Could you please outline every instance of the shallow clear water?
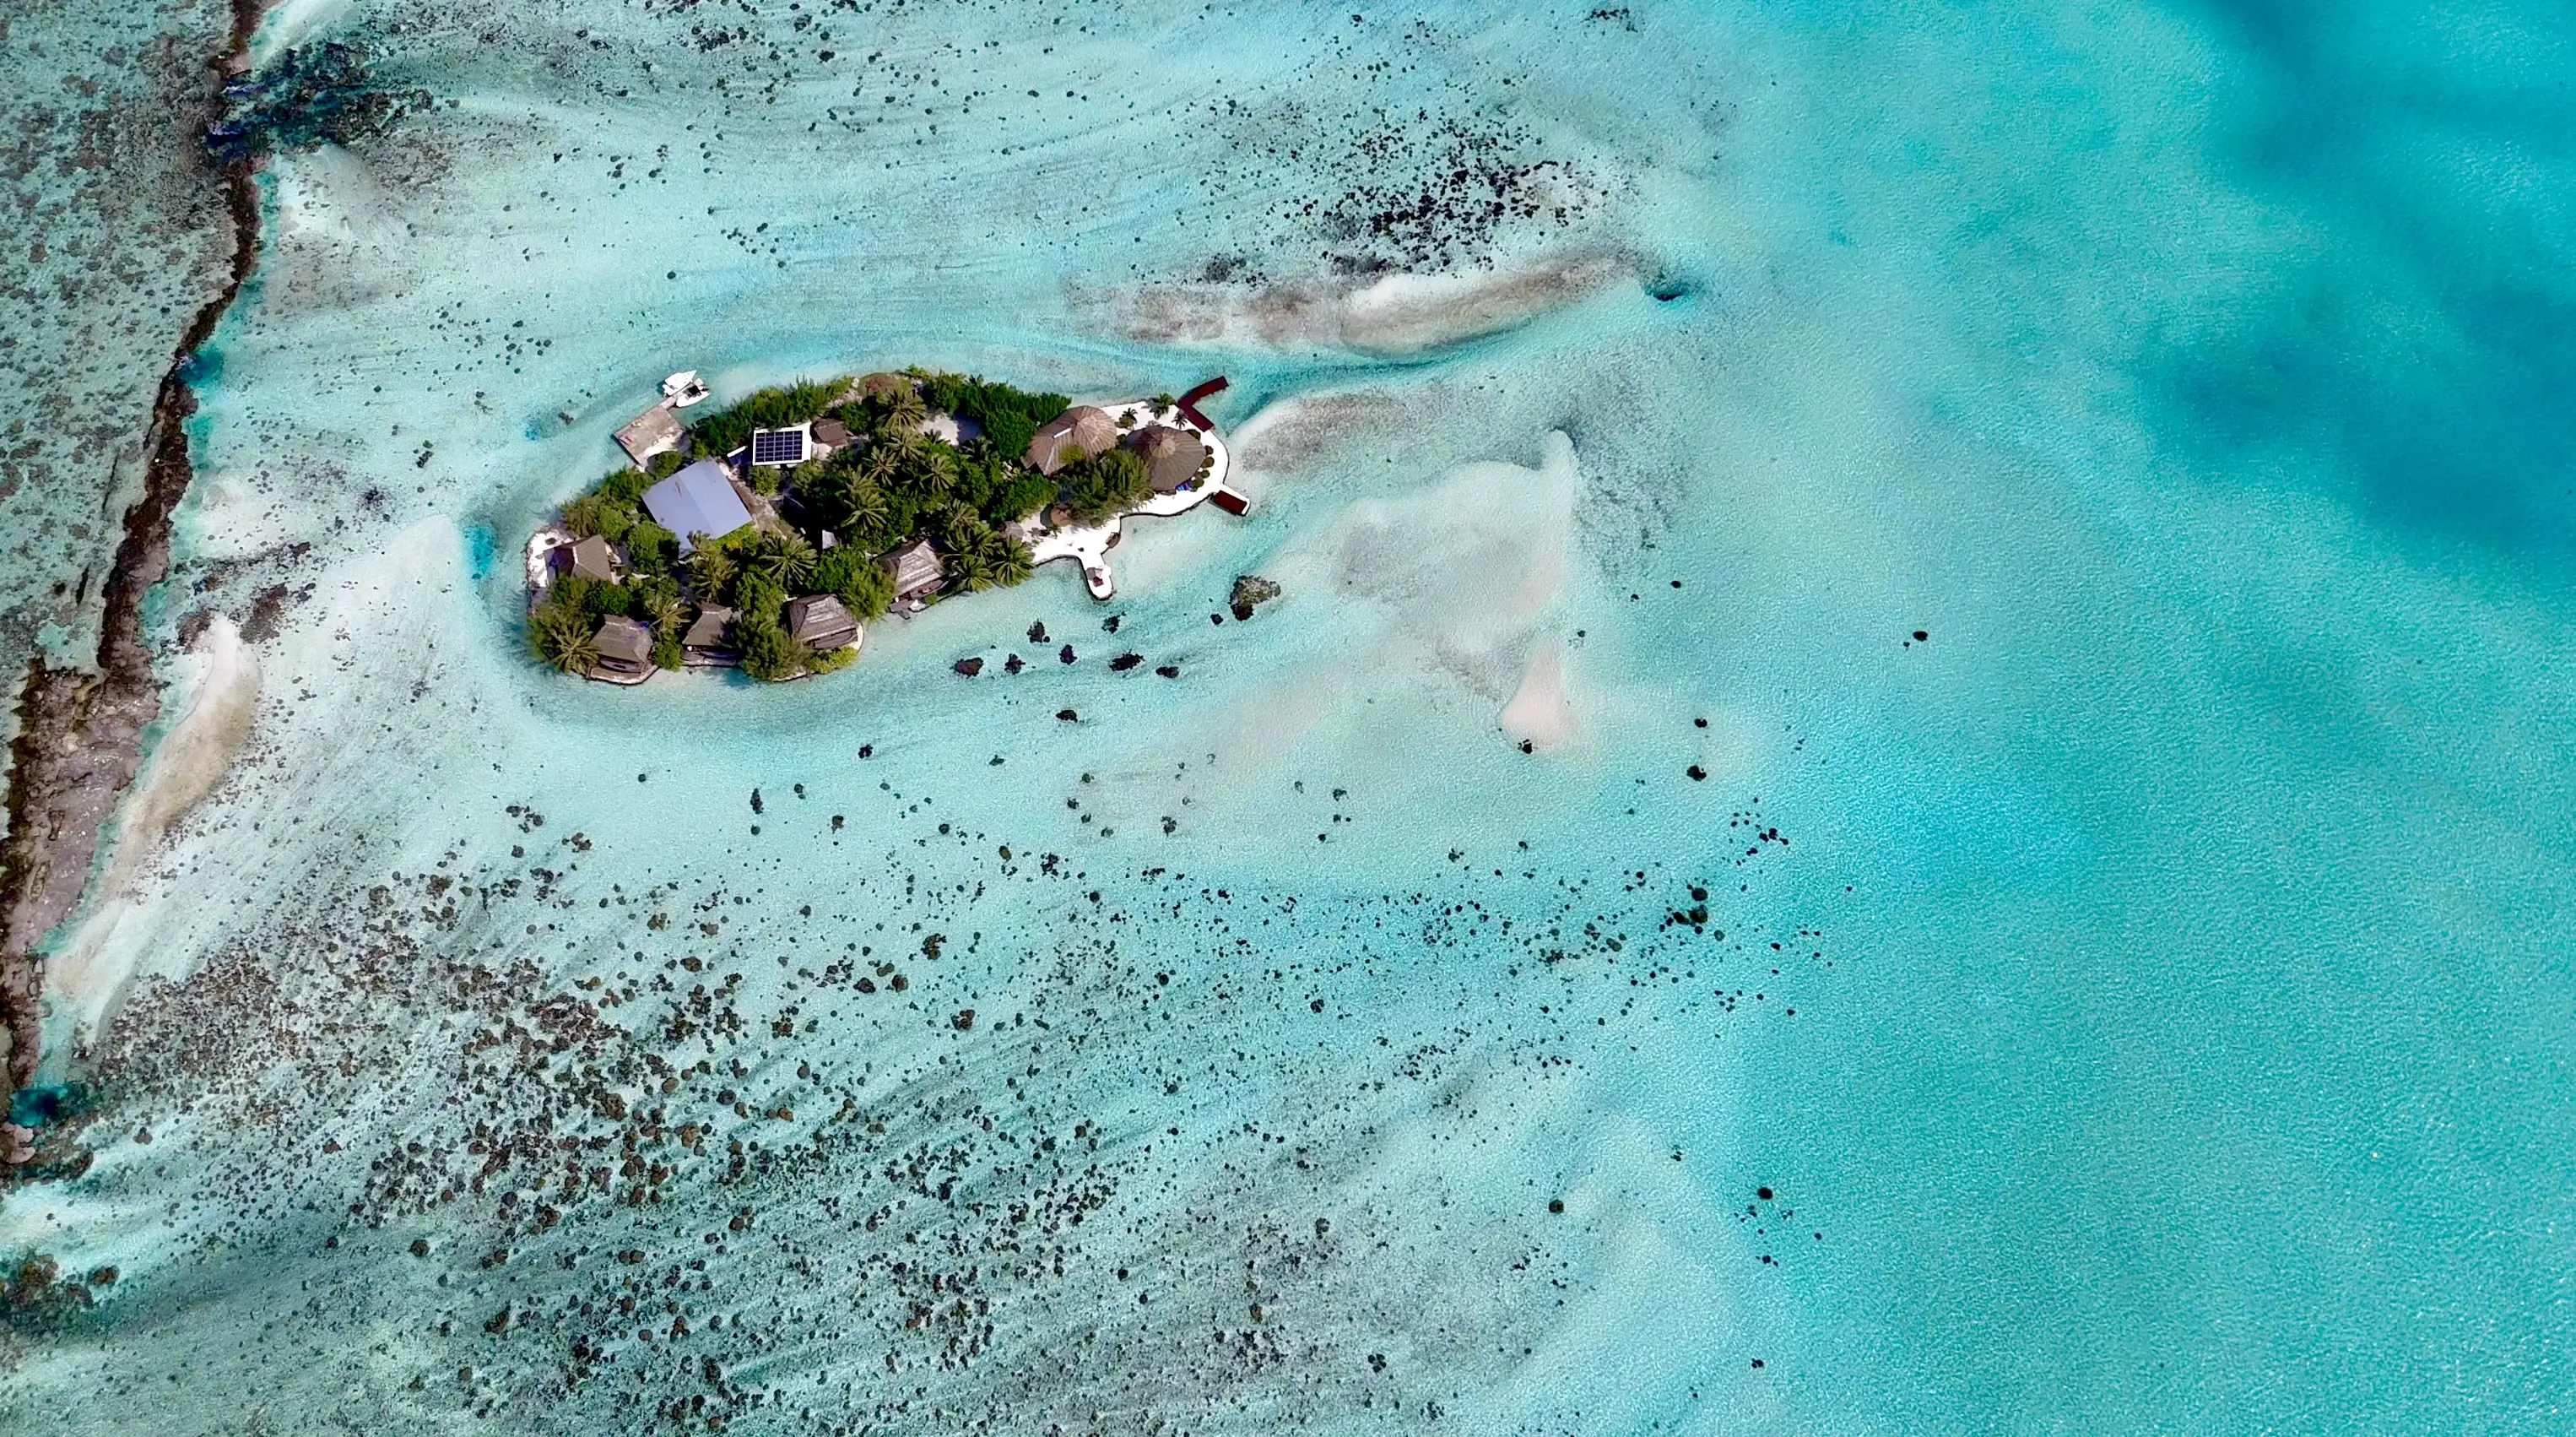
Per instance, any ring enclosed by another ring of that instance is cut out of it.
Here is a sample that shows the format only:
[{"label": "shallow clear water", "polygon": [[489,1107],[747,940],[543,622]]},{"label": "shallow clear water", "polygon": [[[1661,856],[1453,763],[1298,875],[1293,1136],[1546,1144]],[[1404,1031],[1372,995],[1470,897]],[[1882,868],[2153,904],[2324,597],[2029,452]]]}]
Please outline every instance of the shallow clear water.
[{"label": "shallow clear water", "polygon": [[[261,44],[362,40],[386,81],[440,97],[378,143],[274,160],[260,272],[217,338],[163,633],[283,584],[253,642],[172,658],[177,703],[252,704],[220,784],[120,872],[54,959],[58,1066],[108,1085],[88,1175],[10,1195],[0,1245],[120,1269],[89,1309],[24,1327],[0,1400],[14,1430],[931,1430],[1728,1431],[2553,1430],[2565,1425],[2570,891],[2568,22],[2549,8],[1704,6],[1553,9],[743,8],[289,8]],[[699,678],[616,692],[536,672],[517,649],[517,536],[610,462],[609,436],[670,369],[699,367],[727,398],[774,378],[914,361],[1108,397],[1224,374],[1251,518],[1195,514],[1131,535],[1105,608],[1066,571],[874,629],[854,669],[775,691]],[[1286,586],[1251,622],[1209,621],[1241,572]],[[1535,279],[1473,293],[1377,283],[1386,270]]]}]

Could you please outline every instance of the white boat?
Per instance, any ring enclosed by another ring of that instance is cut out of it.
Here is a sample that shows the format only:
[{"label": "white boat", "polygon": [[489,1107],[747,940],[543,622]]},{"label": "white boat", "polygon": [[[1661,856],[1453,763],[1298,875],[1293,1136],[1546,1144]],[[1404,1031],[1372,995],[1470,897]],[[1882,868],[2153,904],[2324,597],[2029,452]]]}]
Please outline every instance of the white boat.
[{"label": "white boat", "polygon": [[691,406],[709,396],[710,390],[703,382],[696,371],[683,371],[669,376],[662,382],[661,391],[667,401],[675,408]]}]

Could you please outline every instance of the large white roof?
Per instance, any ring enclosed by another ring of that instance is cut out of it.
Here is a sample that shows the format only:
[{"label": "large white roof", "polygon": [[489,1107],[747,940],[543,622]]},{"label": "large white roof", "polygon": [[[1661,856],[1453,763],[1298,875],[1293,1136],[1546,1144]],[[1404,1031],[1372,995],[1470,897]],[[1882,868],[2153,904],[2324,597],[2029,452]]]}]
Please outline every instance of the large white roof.
[{"label": "large white roof", "polygon": [[689,536],[697,532],[718,539],[751,522],[751,515],[732,486],[727,470],[716,460],[700,460],[646,490],[642,500],[653,520],[679,537],[682,550],[690,549]]}]

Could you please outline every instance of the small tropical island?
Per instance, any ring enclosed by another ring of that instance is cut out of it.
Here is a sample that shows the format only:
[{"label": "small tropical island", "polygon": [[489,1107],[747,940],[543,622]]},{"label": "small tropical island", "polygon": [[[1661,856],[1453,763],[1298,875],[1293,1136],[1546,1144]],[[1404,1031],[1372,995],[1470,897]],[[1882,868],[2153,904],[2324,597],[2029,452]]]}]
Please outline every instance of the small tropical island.
[{"label": "small tropical island", "polygon": [[630,461],[569,502],[527,544],[527,641],[536,657],[559,671],[619,685],[643,684],[658,670],[731,667],[761,681],[782,682],[847,666],[859,654],[866,625],[890,614],[907,617],[951,596],[1019,584],[1048,561],[1075,559],[1094,599],[1115,595],[1108,557],[1128,516],[1173,516],[1206,502],[1241,517],[1249,503],[1225,485],[1229,453],[1196,404],[1226,386],[1219,376],[1185,393],[1090,406],[969,375],[913,369],[764,389],[727,408],[683,419],[709,392],[693,370],[665,379],[662,398],[616,433]]}]

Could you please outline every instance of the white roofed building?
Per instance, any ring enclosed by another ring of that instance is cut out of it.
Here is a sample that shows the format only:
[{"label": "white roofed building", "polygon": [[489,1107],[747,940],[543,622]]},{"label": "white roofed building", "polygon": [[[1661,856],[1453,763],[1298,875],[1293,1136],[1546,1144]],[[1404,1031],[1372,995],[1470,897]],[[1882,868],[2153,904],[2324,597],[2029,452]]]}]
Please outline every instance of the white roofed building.
[{"label": "white roofed building", "polygon": [[751,513],[735,490],[728,469],[716,460],[703,460],[682,469],[644,492],[643,504],[655,522],[678,537],[684,553],[692,548],[691,535],[703,535],[711,539],[723,537],[752,522]]}]

